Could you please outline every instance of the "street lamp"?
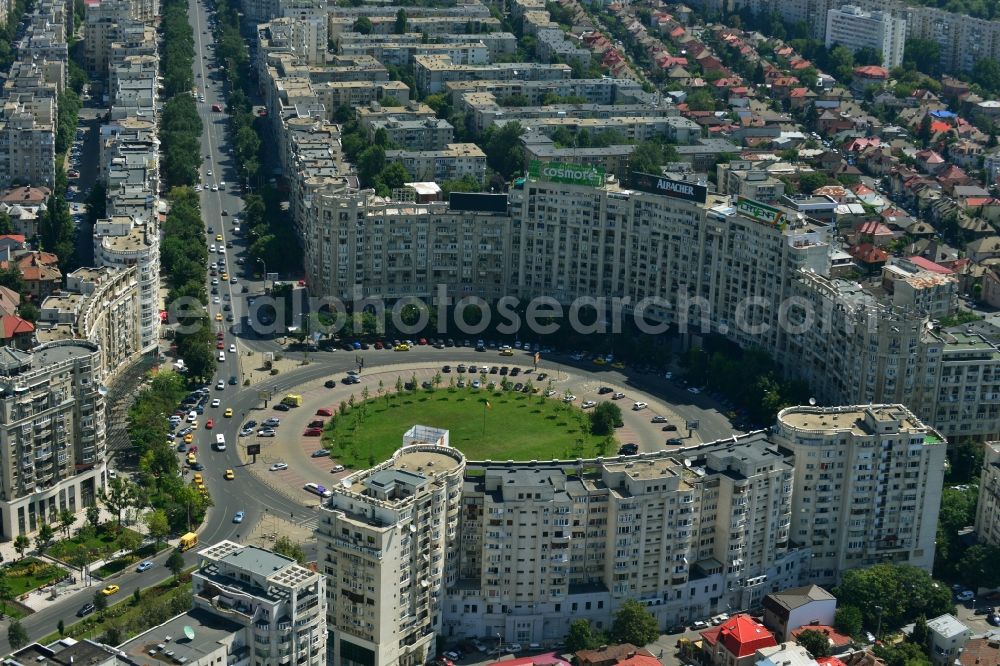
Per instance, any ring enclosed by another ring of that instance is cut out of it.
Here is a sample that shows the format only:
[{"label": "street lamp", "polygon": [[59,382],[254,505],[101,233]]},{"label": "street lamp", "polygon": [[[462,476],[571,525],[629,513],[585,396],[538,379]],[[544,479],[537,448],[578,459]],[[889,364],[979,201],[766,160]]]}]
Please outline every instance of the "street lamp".
[{"label": "street lamp", "polygon": [[257,262],[261,264],[263,268],[264,278],[264,294],[268,290],[266,289],[267,285],[267,277],[266,262],[261,258],[257,258]]},{"label": "street lamp", "polygon": [[499,642],[497,651],[498,657],[503,653],[502,647],[503,643],[503,639],[501,633],[496,633]]}]

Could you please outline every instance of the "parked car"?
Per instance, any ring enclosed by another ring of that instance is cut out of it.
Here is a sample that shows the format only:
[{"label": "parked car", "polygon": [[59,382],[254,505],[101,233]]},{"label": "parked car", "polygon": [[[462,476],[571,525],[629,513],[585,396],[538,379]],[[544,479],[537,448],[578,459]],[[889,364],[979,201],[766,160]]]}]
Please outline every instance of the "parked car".
[{"label": "parked car", "polygon": [[77,611],[76,615],[81,618],[93,613],[96,609],[95,605],[89,601]]},{"label": "parked car", "polygon": [[154,563],[150,560],[146,560],[138,565],[136,571],[140,573],[145,571],[153,567]]},{"label": "parked car", "polygon": [[280,471],[288,469],[288,465],[282,462],[278,462],[271,465],[269,469],[271,471]]},{"label": "parked car", "polygon": [[311,455],[312,458],[329,457],[330,451],[324,448],[325,449],[319,449],[313,452]]}]

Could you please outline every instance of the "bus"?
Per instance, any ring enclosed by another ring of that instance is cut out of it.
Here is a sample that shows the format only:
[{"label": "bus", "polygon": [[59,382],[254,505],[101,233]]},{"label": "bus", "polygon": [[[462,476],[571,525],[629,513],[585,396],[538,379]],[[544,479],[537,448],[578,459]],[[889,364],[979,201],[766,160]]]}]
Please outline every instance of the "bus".
[{"label": "bus", "polygon": [[183,552],[192,548],[198,544],[198,535],[192,531],[182,536],[179,543],[178,550]]},{"label": "bus", "polygon": [[220,451],[226,451],[226,445],[225,436],[222,434],[217,434],[214,446],[215,450]]}]

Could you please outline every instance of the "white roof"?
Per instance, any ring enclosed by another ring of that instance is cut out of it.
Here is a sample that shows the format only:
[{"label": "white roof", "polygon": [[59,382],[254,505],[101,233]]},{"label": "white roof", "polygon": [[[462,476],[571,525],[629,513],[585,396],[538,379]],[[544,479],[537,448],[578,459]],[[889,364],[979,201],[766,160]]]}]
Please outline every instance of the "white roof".
[{"label": "white roof", "polygon": [[945,614],[930,620],[927,623],[929,629],[944,638],[952,638],[970,630],[969,628],[951,614]]}]

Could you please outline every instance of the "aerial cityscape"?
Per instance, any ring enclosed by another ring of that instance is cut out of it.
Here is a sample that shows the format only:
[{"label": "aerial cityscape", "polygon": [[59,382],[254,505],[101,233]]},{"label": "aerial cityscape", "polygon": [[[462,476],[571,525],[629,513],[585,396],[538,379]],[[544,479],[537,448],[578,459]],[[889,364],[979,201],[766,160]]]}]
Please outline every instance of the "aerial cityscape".
[{"label": "aerial cityscape", "polygon": [[10,666],[1000,666],[1000,4],[983,0],[55,0],[0,0],[0,427],[0,651]]}]

